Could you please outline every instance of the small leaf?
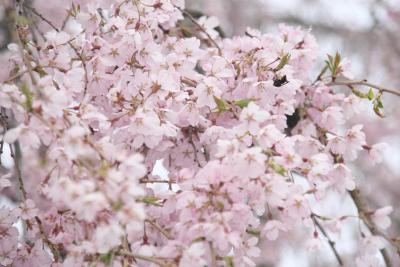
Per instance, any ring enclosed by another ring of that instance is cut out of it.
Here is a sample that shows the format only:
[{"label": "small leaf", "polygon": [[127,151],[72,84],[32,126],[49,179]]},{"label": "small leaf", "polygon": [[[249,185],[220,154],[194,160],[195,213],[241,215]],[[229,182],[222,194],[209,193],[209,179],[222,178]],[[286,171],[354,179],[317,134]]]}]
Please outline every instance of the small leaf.
[{"label": "small leaf", "polygon": [[231,256],[227,256],[223,259],[225,259],[226,266],[229,267],[234,267],[233,257]]},{"label": "small leaf", "polygon": [[328,58],[330,63],[333,65],[333,57],[332,56],[328,54]]},{"label": "small leaf", "polygon": [[246,233],[256,236],[260,236],[260,230],[253,228],[247,228],[246,231]]},{"label": "small leaf", "polygon": [[290,58],[290,54],[288,53],[286,54],[282,57],[280,62],[276,68],[273,70],[278,71],[280,70],[289,62]]},{"label": "small leaf", "polygon": [[286,176],[287,172],[287,170],[283,167],[275,162],[276,161],[270,160],[268,162],[269,167],[271,167],[274,171],[283,176]]},{"label": "small leaf", "polygon": [[371,88],[368,93],[368,98],[369,100],[373,100],[374,98],[374,93],[372,89],[373,88]]},{"label": "small leaf", "polygon": [[224,203],[220,201],[217,201],[216,204],[217,208],[222,211],[224,210]]},{"label": "small leaf", "polygon": [[384,115],[378,106],[379,105],[374,105],[373,109],[376,115],[377,115],[382,118],[384,117]]},{"label": "small leaf", "polygon": [[365,99],[369,97],[368,94],[362,92],[353,87],[351,89],[354,95],[358,96],[360,98]]},{"label": "small leaf", "polygon": [[24,105],[26,109],[30,112],[33,110],[33,96],[31,92],[25,83],[21,87],[21,91],[24,95],[26,99]]},{"label": "small leaf", "polygon": [[113,252],[111,251],[107,253],[100,256],[100,260],[106,265],[110,265],[111,262],[113,257]]},{"label": "small leaf", "polygon": [[221,99],[215,96],[214,95],[214,100],[217,106],[218,112],[224,112],[228,110],[226,103]]},{"label": "small leaf", "polygon": [[382,109],[383,109],[383,104],[381,100],[382,92],[380,91],[376,96],[374,100],[373,101],[373,109],[376,115],[383,118],[384,116]]},{"label": "small leaf", "polygon": [[339,66],[341,61],[341,57],[339,53],[337,52],[336,51],[334,65],[337,69]]},{"label": "small leaf", "polygon": [[154,196],[147,196],[143,198],[142,197],[141,202],[142,202],[146,204],[160,207],[164,206],[160,203],[160,199]]},{"label": "small leaf", "polygon": [[118,201],[114,203],[113,204],[112,206],[115,211],[118,211],[122,209],[124,205],[122,201]]},{"label": "small leaf", "polygon": [[242,99],[240,100],[234,101],[234,104],[241,108],[243,108],[247,107],[250,102],[254,100],[250,99]]},{"label": "small leaf", "polygon": [[326,62],[325,66],[324,66],[319,74],[317,79],[320,80],[323,75],[325,74],[329,67],[329,63],[328,61],[324,61]]}]

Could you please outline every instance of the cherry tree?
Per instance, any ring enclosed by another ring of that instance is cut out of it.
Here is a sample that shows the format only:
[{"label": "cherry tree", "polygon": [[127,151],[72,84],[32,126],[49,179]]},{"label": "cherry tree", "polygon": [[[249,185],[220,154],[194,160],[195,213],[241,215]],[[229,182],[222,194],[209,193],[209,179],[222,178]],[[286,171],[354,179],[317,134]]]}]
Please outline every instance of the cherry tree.
[{"label": "cherry tree", "polygon": [[[7,76],[0,86],[1,125],[2,129],[1,152],[9,151],[14,166],[0,177],[0,190],[17,204],[16,208],[0,207],[0,266],[253,266],[261,252],[259,242],[296,242],[305,249],[317,250],[328,244],[339,266],[393,266],[393,259],[400,250],[398,239],[387,234],[392,206],[371,210],[365,200],[352,170],[352,162],[364,153],[373,164],[381,162],[386,143],[369,144],[360,124],[347,126],[352,116],[359,113],[359,104],[366,101],[377,116],[384,117],[382,94],[400,96],[400,92],[353,77],[349,61],[338,53],[322,58],[318,56],[318,44],[309,30],[279,24],[278,34],[264,34],[250,27],[243,36],[223,37],[216,18],[204,16],[198,18],[179,0],[73,0],[65,13],[51,13],[49,8],[33,6],[29,1],[17,0],[10,6],[14,40],[8,46]],[[328,217],[315,211],[314,203],[324,206],[328,195],[333,193],[352,198],[357,213]],[[354,237],[359,244],[357,254],[345,257],[339,253],[331,236],[339,233],[350,220],[359,224]],[[166,177],[156,174],[155,165],[169,172]],[[314,72],[317,62],[326,63],[320,72]],[[16,222],[22,222],[23,231],[17,231]]]}]

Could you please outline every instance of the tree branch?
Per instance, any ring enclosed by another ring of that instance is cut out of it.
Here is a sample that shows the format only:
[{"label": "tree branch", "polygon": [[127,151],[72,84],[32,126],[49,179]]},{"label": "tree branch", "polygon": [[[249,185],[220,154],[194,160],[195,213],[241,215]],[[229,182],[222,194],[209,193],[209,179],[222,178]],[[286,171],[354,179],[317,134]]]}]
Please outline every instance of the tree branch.
[{"label": "tree branch", "polygon": [[[372,219],[370,213],[368,213],[368,208],[367,204],[363,198],[359,189],[354,189],[353,191],[349,191],[351,197],[358,211],[359,216],[361,220],[362,220],[369,230],[373,235],[378,235],[384,238],[389,242],[396,248],[399,253],[400,250],[400,246],[396,243],[384,233],[381,231],[379,229]],[[393,265],[390,258],[388,251],[385,248],[380,250],[381,253],[387,267],[392,267]]]},{"label": "tree branch", "polygon": [[197,21],[189,12],[178,7],[179,10],[193,23],[204,33],[212,44],[217,48],[219,56],[221,56],[222,55],[222,51],[218,44],[216,42],[209,34]]},{"label": "tree branch", "polygon": [[355,85],[360,85],[375,88],[373,89],[381,90],[379,91],[390,93],[395,95],[400,96],[400,91],[394,89],[386,88],[385,87],[374,84],[371,83],[366,80],[345,80],[341,81],[336,81],[330,82],[327,84],[325,84],[329,86],[342,85],[348,86]]},{"label": "tree branch", "polygon": [[313,213],[312,218],[315,224],[323,235],[327,238],[328,242],[328,243],[336,258],[340,266],[343,266],[343,261],[335,246],[335,242],[331,240],[329,236],[323,227],[319,222],[314,214]]}]

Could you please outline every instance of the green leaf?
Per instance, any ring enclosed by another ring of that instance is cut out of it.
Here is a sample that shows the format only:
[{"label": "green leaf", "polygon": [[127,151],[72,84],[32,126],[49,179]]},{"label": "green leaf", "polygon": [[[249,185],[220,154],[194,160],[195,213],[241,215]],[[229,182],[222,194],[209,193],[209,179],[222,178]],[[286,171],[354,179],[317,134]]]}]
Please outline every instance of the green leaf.
[{"label": "green leaf", "polygon": [[122,201],[118,200],[117,202],[114,202],[112,206],[115,211],[118,211],[122,209],[124,205]]},{"label": "green leaf", "polygon": [[17,15],[15,18],[16,24],[21,25],[28,25],[32,24],[32,21],[28,18],[25,16],[21,15]]},{"label": "green leaf", "polygon": [[142,197],[141,202],[142,202],[146,204],[160,207],[164,206],[160,203],[160,199],[154,196],[147,196],[143,198]]},{"label": "green leaf", "polygon": [[374,98],[374,93],[371,87],[368,93],[368,98],[369,100],[373,100]]},{"label": "green leaf", "polygon": [[234,267],[233,257],[231,256],[227,256],[223,259],[225,259],[226,266],[229,267]]},{"label": "green leaf", "polygon": [[353,87],[351,89],[354,95],[358,96],[360,98],[365,99],[369,97],[368,94],[362,92]]},{"label": "green leaf", "polygon": [[217,106],[218,112],[224,112],[228,110],[227,105],[223,100],[215,96],[213,97],[215,102]]},{"label": "green leaf", "polygon": [[222,211],[223,209],[224,211],[224,203],[220,201],[217,201],[216,204],[217,208]]},{"label": "green leaf", "polygon": [[318,76],[318,80],[320,80],[324,74],[325,74],[329,67],[329,62],[327,61],[325,61],[326,63],[324,67],[322,69]]},{"label": "green leaf", "polygon": [[33,96],[30,90],[29,89],[26,84],[23,84],[21,87],[21,91],[23,95],[24,93],[25,99],[26,97],[24,105],[26,109],[30,112],[33,110]]},{"label": "green leaf", "polygon": [[253,228],[247,228],[246,231],[246,233],[256,236],[260,236],[260,230]]},{"label": "green leaf", "polygon": [[341,57],[339,53],[337,51],[334,57],[328,54],[328,59],[329,59],[328,63],[327,63],[332,75],[332,78],[335,78],[337,75],[339,68],[341,60]]},{"label": "green leaf", "polygon": [[328,54],[328,58],[330,63],[333,65],[333,57],[332,56]]},{"label": "green leaf", "polygon": [[290,54],[288,53],[286,54],[282,57],[280,62],[276,68],[273,70],[278,71],[280,70],[289,62],[290,58]]},{"label": "green leaf", "polygon": [[113,253],[114,255],[113,251],[109,251],[109,252],[100,256],[100,260],[106,265],[110,265],[113,257]]},{"label": "green leaf", "polygon": [[247,107],[250,102],[254,100],[251,99],[243,99],[235,101],[234,100],[234,104],[239,107],[242,108],[243,108]]},{"label": "green leaf", "polygon": [[270,167],[279,174],[283,176],[286,176],[287,172],[287,170],[283,167],[272,160],[269,160],[268,163],[269,167]]},{"label": "green leaf", "polygon": [[336,68],[339,67],[341,61],[341,57],[339,53],[340,52],[336,52],[334,61],[334,65]]},{"label": "green leaf", "polygon": [[382,92],[380,91],[376,96],[374,100],[373,101],[373,109],[376,115],[383,118],[384,116],[383,110],[382,109],[384,108],[381,100]]},{"label": "green leaf", "polygon": [[377,115],[382,118],[384,117],[384,115],[380,108],[379,109],[378,105],[374,105],[373,109],[376,115]]}]

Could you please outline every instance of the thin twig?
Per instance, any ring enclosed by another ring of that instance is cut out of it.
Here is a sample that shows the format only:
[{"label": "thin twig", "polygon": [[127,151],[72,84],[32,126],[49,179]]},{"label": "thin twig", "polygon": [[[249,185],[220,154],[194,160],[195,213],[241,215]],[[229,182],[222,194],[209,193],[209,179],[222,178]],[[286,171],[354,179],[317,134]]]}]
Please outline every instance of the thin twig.
[{"label": "thin twig", "polygon": [[[362,220],[367,227],[371,233],[371,234],[380,236],[384,238],[389,242],[396,248],[399,253],[400,249],[400,246],[387,236],[386,234],[379,230],[377,226],[372,219],[368,210],[367,204],[363,198],[359,189],[353,189],[355,190],[349,192],[352,199],[358,211],[360,219]],[[384,248],[380,250],[380,251],[387,267],[392,267],[393,265],[389,256],[388,250]]]},{"label": "thin twig", "polygon": [[189,129],[189,142],[191,145],[193,149],[194,155],[195,160],[200,168],[202,167],[202,166],[198,158],[197,152],[197,148],[196,147],[193,140],[193,129],[191,126]]},{"label": "thin twig", "polygon": [[[86,95],[88,87],[88,83],[89,83],[87,67],[85,58],[84,57],[72,43],[71,39],[70,41],[67,42],[69,45],[74,51],[77,57],[81,60],[84,71],[84,80],[85,85],[83,94],[82,101],[79,105],[79,107],[81,106],[84,99]],[[34,14],[44,21],[45,22],[56,31],[59,32],[61,31],[50,21],[46,18],[34,8],[27,5],[25,7],[29,9]]]},{"label": "thin twig", "polygon": [[211,267],[215,267],[219,266],[217,264],[217,260],[216,262],[217,257],[215,249],[212,243],[213,242],[209,242],[210,251],[211,257]]},{"label": "thin twig", "polygon": [[327,238],[328,242],[328,243],[336,258],[340,266],[343,266],[343,262],[335,246],[335,242],[331,240],[329,236],[323,227],[319,222],[315,215],[312,215],[312,218],[315,224],[323,235]]},{"label": "thin twig", "polygon": [[217,48],[219,56],[223,55],[222,54],[222,51],[218,44],[216,42],[210,35],[196,20],[190,13],[185,10],[181,9],[182,8],[177,7],[182,13],[202,31],[207,37],[212,44]]},{"label": "thin twig", "polygon": [[168,232],[159,225],[154,221],[149,219],[146,219],[145,222],[149,223],[151,225],[155,228],[163,235],[168,239],[171,240],[173,239]]},{"label": "thin twig", "polygon": [[130,251],[120,251],[116,253],[117,255],[129,257],[136,259],[137,259],[154,263],[160,266],[165,266],[165,264],[160,260],[167,260],[167,259],[155,257],[142,255],[129,252]]},{"label": "thin twig", "polygon": [[381,90],[379,91],[390,93],[395,95],[400,96],[400,91],[393,89],[387,88],[374,84],[370,83],[365,80],[342,80],[340,81],[336,81],[330,82],[327,84],[328,86],[341,85],[346,85],[344,86],[351,85],[360,85],[375,88],[373,89]]}]

